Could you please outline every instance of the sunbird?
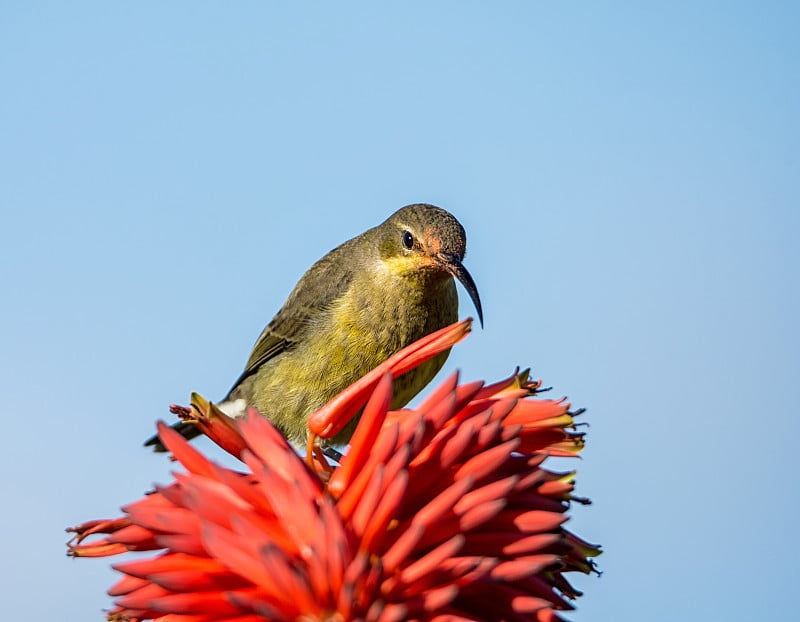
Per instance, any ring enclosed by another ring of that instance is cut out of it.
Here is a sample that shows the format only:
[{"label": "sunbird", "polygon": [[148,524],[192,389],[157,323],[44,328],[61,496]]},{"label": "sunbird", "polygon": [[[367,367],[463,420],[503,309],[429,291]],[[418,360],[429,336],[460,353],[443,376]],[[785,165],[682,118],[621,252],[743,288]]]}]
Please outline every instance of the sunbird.
[{"label": "sunbird", "polygon": [[[303,275],[280,310],[263,330],[255,344],[245,368],[219,407],[230,416],[242,416],[249,405],[258,409],[293,443],[304,444],[308,436],[307,423],[310,414],[400,349],[458,319],[458,298],[454,278],[461,282],[475,306],[479,320],[483,324],[482,307],[475,282],[462,263],[466,249],[465,228],[448,211],[429,204],[411,204],[400,209],[383,222],[335,248],[317,262]],[[433,379],[448,357],[449,350],[394,380],[392,409],[402,408]],[[332,444],[347,444],[355,428],[357,417],[332,440]],[[173,426],[188,439],[200,434],[195,425],[181,421]],[[152,437],[145,444],[164,452],[158,437]]]}]

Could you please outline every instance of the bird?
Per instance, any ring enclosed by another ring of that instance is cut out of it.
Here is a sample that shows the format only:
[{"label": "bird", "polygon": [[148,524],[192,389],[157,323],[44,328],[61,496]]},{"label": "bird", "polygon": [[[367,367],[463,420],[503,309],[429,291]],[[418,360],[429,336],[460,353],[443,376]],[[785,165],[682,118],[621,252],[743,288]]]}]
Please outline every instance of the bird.
[{"label": "bird", "polygon": [[[250,405],[270,420],[290,442],[303,446],[308,436],[307,422],[309,415],[400,349],[458,320],[458,297],[455,280],[462,284],[475,306],[481,327],[484,323],[481,302],[475,282],[462,263],[466,250],[466,233],[460,222],[446,210],[424,202],[402,207],[382,223],[339,245],[315,263],[300,279],[277,314],[261,332],[244,369],[218,407],[232,417],[243,416]],[[449,350],[394,380],[391,409],[402,408],[433,379],[448,358]],[[346,445],[355,428],[357,417],[329,442],[333,445]],[[194,424],[180,421],[172,426],[188,439],[201,434]],[[156,435],[144,443],[158,451],[166,451]]]}]

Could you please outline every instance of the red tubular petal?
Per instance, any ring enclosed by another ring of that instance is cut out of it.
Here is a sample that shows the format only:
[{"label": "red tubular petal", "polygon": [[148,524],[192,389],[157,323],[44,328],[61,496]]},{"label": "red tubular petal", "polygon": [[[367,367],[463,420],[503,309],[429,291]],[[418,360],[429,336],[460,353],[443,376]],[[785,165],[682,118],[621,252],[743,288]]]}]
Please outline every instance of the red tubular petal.
[{"label": "red tubular petal", "polygon": [[556,567],[560,565],[560,556],[552,554],[541,554],[521,557],[511,560],[503,561],[491,571],[492,578],[502,581],[513,581],[539,573],[546,569]]},{"label": "red tubular petal", "polygon": [[494,516],[486,527],[494,531],[501,531],[515,529],[527,534],[534,533],[549,532],[556,529],[567,520],[567,515],[548,511],[532,510],[533,511],[505,510]]},{"label": "red tubular petal", "polygon": [[272,520],[274,517],[274,512],[270,503],[261,493],[258,486],[255,484],[256,480],[254,476],[250,475],[245,476],[237,472],[220,467],[217,477],[218,481],[224,484],[243,501],[251,507],[253,511],[259,515],[263,520]]},{"label": "red tubular petal", "polygon": [[440,401],[433,406],[427,411],[417,411],[422,413],[424,419],[430,426],[432,430],[439,430],[447,420],[455,414],[457,405],[456,396],[454,392],[450,392],[444,395]]},{"label": "red tubular petal", "polygon": [[181,533],[199,535],[200,531],[200,525],[198,516],[188,509],[176,507],[168,509],[161,508],[157,509],[144,506],[129,507],[128,514],[132,521],[139,526],[154,532]]},{"label": "red tubular petal", "polygon": [[426,531],[426,527],[421,524],[411,523],[405,530],[400,532],[398,537],[392,545],[384,554],[382,558],[383,567],[387,573],[391,573],[395,571],[404,560],[408,559],[412,552],[416,548]]},{"label": "red tubular petal", "polygon": [[483,381],[474,381],[472,382],[457,386],[455,389],[458,405],[458,409],[461,410],[469,404],[477,399],[476,397],[485,384]]},{"label": "red tubular petal", "polygon": [[574,491],[574,484],[561,481],[551,481],[547,482],[544,482],[537,487],[537,492],[542,495],[560,498],[566,498]]},{"label": "red tubular petal", "polygon": [[170,553],[147,559],[130,561],[112,565],[114,570],[136,577],[145,578],[151,574],[161,572],[167,572],[183,570],[193,570],[199,572],[211,572],[222,571],[226,569],[217,560],[191,555]]},{"label": "red tubular petal", "polygon": [[521,556],[544,552],[562,553],[566,545],[561,529],[557,533],[534,534],[518,538],[516,541],[503,547],[503,554],[511,556]]},{"label": "red tubular petal", "polygon": [[516,424],[524,424],[559,417],[568,413],[570,405],[563,397],[557,400],[547,399],[524,399],[517,402],[516,406],[507,417],[507,422],[509,425]]},{"label": "red tubular petal", "polygon": [[474,556],[465,557],[460,554],[456,557],[452,557],[443,561],[434,572],[421,576],[411,583],[404,582],[397,573],[388,575],[381,585],[381,594],[385,599],[394,601],[408,598],[413,595],[422,594],[435,585],[460,585],[463,578],[477,571],[487,575],[496,564],[496,560],[491,560],[487,558]]},{"label": "red tubular petal", "polygon": [[484,386],[475,396],[474,400],[480,400],[495,397],[503,391],[513,386],[517,381],[519,373],[519,368],[517,368],[511,376],[491,384]]},{"label": "red tubular petal", "polygon": [[383,426],[386,428],[391,424],[399,426],[399,431],[398,438],[396,442],[396,447],[407,446],[409,450],[411,458],[415,458],[424,448],[434,435],[435,431],[429,422],[425,420],[424,414],[409,410],[391,411],[387,415],[387,423]]},{"label": "red tubular petal", "polygon": [[[184,492],[180,484],[177,481],[167,486],[155,485],[156,493],[148,495],[131,505],[155,505],[162,507],[170,508],[176,506],[183,507],[183,496]],[[127,511],[126,506],[122,510]],[[187,474],[178,474],[182,476]]]},{"label": "red tubular petal", "polygon": [[140,589],[149,584],[148,580],[144,578],[140,578],[132,576],[124,576],[106,592],[112,597],[121,596]]},{"label": "red tubular petal", "polygon": [[441,438],[443,445],[439,457],[439,467],[442,469],[448,469],[459,460],[463,460],[464,456],[468,450],[469,446],[473,443],[476,432],[475,426],[472,422],[468,422],[463,425],[452,427],[442,431],[437,437],[437,441]]},{"label": "red tubular petal", "polygon": [[560,429],[523,428],[519,435],[520,442],[518,451],[525,453],[546,452],[552,456],[574,457],[583,447],[582,435],[576,435],[570,434]]},{"label": "red tubular petal", "polygon": [[390,603],[386,604],[376,601],[367,613],[366,620],[369,622],[409,622],[407,607],[403,604]]},{"label": "red tubular petal", "polygon": [[387,372],[382,377],[364,409],[362,416],[350,442],[350,449],[340,465],[328,483],[328,492],[334,496],[338,497],[364,465],[375,443],[384,421],[391,402],[392,392],[392,381],[391,374]]},{"label": "red tubular petal", "polygon": [[101,519],[89,521],[77,526],[67,529],[67,533],[75,533],[71,541],[79,543],[88,536],[100,533],[103,534],[109,534],[129,525],[131,523],[127,518],[122,517],[114,519]]},{"label": "red tubular petal", "polygon": [[424,413],[430,410],[438,404],[446,396],[455,391],[458,386],[459,372],[456,370],[436,387],[422,402],[415,410]]},{"label": "red tubular petal", "polygon": [[226,414],[215,405],[196,393],[193,393],[191,401],[194,408],[193,412],[197,414],[197,424],[201,431],[220,447],[232,456],[239,458],[242,452],[247,446],[245,440],[240,432],[237,421]]},{"label": "red tubular petal", "polygon": [[529,535],[525,535],[518,532],[490,532],[486,533],[469,533],[465,545],[463,553],[479,555],[495,555],[499,554],[510,557],[515,557],[546,552],[561,552],[565,546],[563,536],[558,533],[548,533]]},{"label": "red tubular petal", "polygon": [[401,350],[378,366],[335,397],[328,403],[309,417],[308,426],[310,431],[320,437],[328,438],[336,434],[331,431],[337,426],[341,429],[364,405],[376,384],[387,371],[395,378],[450,348],[467,335],[471,326],[471,320],[464,320],[428,335]]},{"label": "red tubular petal", "polygon": [[[477,559],[477,563],[474,563],[472,568],[456,579],[456,583],[462,588],[472,587],[476,585],[482,585],[495,582],[490,577],[491,570],[501,561],[496,558],[491,557],[473,558],[471,559]],[[469,557],[464,559],[470,559]]]},{"label": "red tubular petal", "polygon": [[540,610],[545,609],[550,607],[550,602],[546,600],[524,594],[519,594],[512,597],[510,603],[512,610],[518,613],[533,613]]},{"label": "red tubular petal", "polygon": [[[130,549],[126,545],[115,543],[109,543],[107,538],[99,541],[87,544],[79,545],[70,545],[68,551],[68,555],[75,557],[82,557],[86,558],[103,557],[127,553]],[[145,550],[140,548],[139,550]]]},{"label": "red tubular petal", "polygon": [[382,496],[379,504],[363,531],[360,547],[365,550],[377,553],[380,540],[385,534],[389,523],[396,515],[398,509],[403,500],[403,496],[406,490],[408,481],[408,472],[404,470],[389,480],[389,485]]},{"label": "red tubular petal", "polygon": [[242,577],[227,571],[212,573],[197,572],[192,570],[153,573],[148,577],[151,582],[173,592],[196,592],[230,590],[240,589],[253,586],[250,581]]},{"label": "red tubular petal", "polygon": [[157,421],[158,436],[164,445],[183,466],[190,472],[198,474],[207,475],[211,475],[211,463],[206,457],[193,447],[176,431],[162,421]]},{"label": "red tubular petal", "polygon": [[[538,610],[553,607],[553,602],[547,598],[538,597],[516,587],[496,581],[491,582],[477,583],[462,587],[462,593],[471,611],[481,612],[483,616],[490,615],[492,619],[512,619],[513,613],[522,614],[531,614]],[[487,619],[483,617],[478,619]]]},{"label": "red tubular petal", "polygon": [[464,338],[471,331],[472,318],[467,318],[424,337],[388,359],[393,376],[397,377],[418,366],[450,348]]},{"label": "red tubular petal", "polygon": [[498,500],[485,503],[485,504],[471,508],[459,517],[459,526],[461,531],[469,531],[480,527],[489,521],[494,519],[506,506],[507,502],[503,498]]},{"label": "red tubular petal", "polygon": [[[481,448],[498,445],[502,442],[503,433],[504,429],[501,421],[497,420],[489,422],[490,412],[486,414],[486,423],[481,427],[475,440],[475,446]],[[514,436],[505,440],[514,440]]]},{"label": "red tubular petal", "polygon": [[[184,614],[195,614],[221,616],[233,616],[244,612],[237,606],[231,603],[226,592],[202,592],[200,593],[189,593],[171,594],[140,601],[148,603],[147,608],[158,612]],[[119,600],[120,604],[127,600],[127,597]],[[134,602],[140,602],[136,599],[130,599]]]},{"label": "red tubular petal", "polygon": [[255,543],[272,543],[293,554],[300,554],[297,544],[290,536],[280,521],[275,518],[267,518],[249,512],[232,516],[230,522],[230,529],[241,539]]},{"label": "red tubular petal", "polygon": [[[245,417],[238,420],[238,424],[241,432],[246,441],[248,450],[255,455],[263,462],[271,462],[272,455],[277,452],[284,453],[294,453],[293,449],[286,439],[274,425],[267,419],[259,414],[257,410],[250,408]],[[282,476],[289,476],[299,469],[299,464],[290,466],[289,471],[281,472]]]},{"label": "red tubular petal", "polygon": [[125,545],[131,550],[141,550],[141,546],[150,547],[153,543],[154,534],[151,530],[135,525],[131,525],[117,531],[109,536],[108,541]]},{"label": "red tubular petal", "polygon": [[514,487],[518,480],[518,476],[511,476],[506,478],[494,481],[478,488],[473,489],[462,496],[454,506],[454,511],[458,514],[463,514],[473,507],[480,505],[499,499],[505,499]]},{"label": "red tubular petal", "polygon": [[185,522],[175,521],[175,531],[179,533],[183,530],[176,528],[182,526],[186,528],[183,532],[187,534],[199,534],[204,524],[213,523],[228,526],[232,517],[239,513],[247,513],[251,508],[237,496],[226,486],[220,482],[204,478],[195,478],[186,478],[184,486],[185,492],[184,501],[186,505],[186,510],[180,514],[180,518],[185,518],[187,514],[195,519],[186,518]]},{"label": "red tubular petal", "polygon": [[[458,594],[459,590],[456,585],[447,585],[439,588],[433,589],[426,592],[421,596],[421,610],[425,613],[430,613],[439,611],[446,606],[451,603]],[[412,605],[411,609],[416,609]]]},{"label": "red tubular petal", "polygon": [[[368,463],[363,466],[361,470],[347,487],[343,491],[337,502],[337,507],[344,522],[348,522],[360,499],[370,479],[371,471],[370,465],[379,464],[387,461],[390,455],[395,449],[399,432],[399,424],[395,423],[384,428],[370,454]],[[331,479],[332,481],[336,479],[335,472]]]},{"label": "red tubular petal", "polygon": [[399,580],[408,584],[417,581],[423,576],[436,570],[443,561],[457,555],[463,545],[465,539],[462,534],[458,534],[438,546],[400,571],[399,576]]},{"label": "red tubular petal", "polygon": [[207,555],[207,551],[203,545],[201,539],[194,535],[172,534],[166,534],[155,537],[156,546],[152,548],[162,548],[167,549],[172,552],[193,555]]},{"label": "red tubular petal", "polygon": [[510,454],[517,449],[519,443],[519,439],[512,439],[494,447],[488,449],[472,457],[456,470],[454,477],[458,479],[468,476],[472,476],[474,480],[479,480],[498,468],[510,458]]},{"label": "red tubular petal", "polygon": [[463,458],[463,454],[453,455],[453,451],[449,451],[445,459],[441,454],[454,437],[461,432],[458,442],[458,447],[452,449],[461,449],[465,452],[473,441],[477,430],[476,426],[469,422],[457,428],[452,427],[437,431],[428,424],[427,429],[429,439],[427,443],[422,446],[411,462],[412,468],[417,468],[443,470],[459,459]]},{"label": "red tubular petal", "polygon": [[563,500],[550,498],[537,493],[529,492],[520,493],[509,496],[509,508],[528,510],[542,510],[554,513],[564,513],[569,507]]},{"label": "red tubular petal", "polygon": [[539,609],[535,614],[536,622],[564,622],[564,618],[556,614],[554,610],[550,609]]},{"label": "red tubular petal", "polygon": [[507,502],[502,499],[475,507],[460,516],[453,515],[428,526],[417,544],[417,549],[421,550],[433,546],[449,537],[455,533],[465,533],[480,528],[502,511]]},{"label": "red tubular petal", "polygon": [[234,573],[247,578],[257,585],[269,585],[274,583],[273,578],[262,562],[261,557],[252,549],[262,543],[244,543],[231,532],[216,526],[210,525],[204,529],[204,544],[211,554]]},{"label": "red tubular petal", "polygon": [[273,451],[269,461],[260,461],[255,455],[245,452],[242,457],[256,476],[256,485],[264,496],[271,504],[277,522],[291,538],[297,550],[302,551],[310,546],[318,546],[317,538],[321,537],[317,503],[323,499],[317,485],[318,480],[311,475],[305,465],[295,453],[288,449]]},{"label": "red tubular petal", "polygon": [[514,582],[514,586],[523,592],[549,601],[556,609],[565,610],[570,610],[574,608],[571,604],[556,593],[554,588],[551,583],[536,575],[531,575]]},{"label": "red tubular petal", "polygon": [[520,470],[514,472],[521,474],[515,487],[515,491],[519,492],[538,487],[546,478],[546,472],[539,467],[547,456],[540,454],[531,456],[518,458],[521,467],[523,462],[527,465]]},{"label": "red tubular petal", "polygon": [[348,538],[343,525],[334,505],[326,503],[321,506],[320,516],[324,532],[324,538],[328,545],[326,552],[322,560],[326,562],[328,580],[332,592],[331,597],[335,598],[341,590],[344,579],[345,567],[352,557]]},{"label": "red tubular petal", "polygon": [[448,422],[448,425],[456,425],[469,418],[479,413],[491,411],[491,420],[502,419],[513,409],[517,401],[515,397],[508,397],[504,398],[491,398],[474,400],[465,405],[455,417]]},{"label": "red tubular petal", "polygon": [[116,603],[118,606],[130,609],[135,609],[147,611],[152,611],[151,602],[154,598],[162,597],[169,594],[169,592],[160,587],[148,582],[146,585],[117,599]]},{"label": "red tubular petal", "polygon": [[378,465],[371,473],[370,479],[349,521],[355,533],[359,534],[364,532],[367,525],[379,502],[384,489],[384,469],[382,465]]},{"label": "red tubular petal", "polygon": [[451,484],[447,488],[432,499],[422,508],[418,510],[412,520],[413,523],[430,526],[440,522],[445,515],[454,513],[454,507],[460,498],[472,487],[474,480],[470,477],[465,477],[455,481]]},{"label": "red tubular petal", "polygon": [[403,604],[407,610],[405,620],[410,621],[427,619],[430,614],[440,610],[450,604],[456,597],[459,591],[457,586],[451,584],[429,589],[414,597],[404,599]]}]

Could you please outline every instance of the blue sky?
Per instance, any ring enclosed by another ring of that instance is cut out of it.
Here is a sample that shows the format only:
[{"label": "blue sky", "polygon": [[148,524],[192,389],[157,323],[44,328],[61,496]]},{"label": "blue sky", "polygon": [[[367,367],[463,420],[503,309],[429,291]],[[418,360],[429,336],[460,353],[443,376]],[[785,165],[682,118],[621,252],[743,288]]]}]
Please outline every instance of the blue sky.
[{"label": "blue sky", "polygon": [[0,6],[0,209],[2,215],[0,361],[7,439],[2,461],[5,615],[11,619],[101,620],[113,574],[107,562],[64,558],[64,526],[111,515],[154,483],[168,481],[170,464],[140,447],[170,402],[186,403],[190,390],[221,398],[239,373],[254,341],[302,273],[329,249],[413,201],[433,202],[454,212],[469,232],[467,264],[481,291],[486,324],[453,352],[444,371],[461,369],[465,379],[498,379],[519,363],[589,412],[588,448],[578,464],[578,491],[595,502],[574,512],[573,530],[604,547],[601,578],[577,578],[585,594],[571,620],[789,620],[799,547],[795,393],[800,375],[798,282],[800,217],[800,51],[797,6],[787,2],[558,3],[420,2],[397,3],[245,2],[32,3],[8,1]]}]

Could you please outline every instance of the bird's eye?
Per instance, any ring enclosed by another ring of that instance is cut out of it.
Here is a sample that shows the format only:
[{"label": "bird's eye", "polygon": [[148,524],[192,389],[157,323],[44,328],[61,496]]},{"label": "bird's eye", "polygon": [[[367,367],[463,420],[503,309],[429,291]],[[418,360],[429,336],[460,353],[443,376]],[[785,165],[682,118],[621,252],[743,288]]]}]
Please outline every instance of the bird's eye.
[{"label": "bird's eye", "polygon": [[414,242],[414,237],[410,231],[404,231],[402,241],[404,247],[409,250],[413,248]]}]

